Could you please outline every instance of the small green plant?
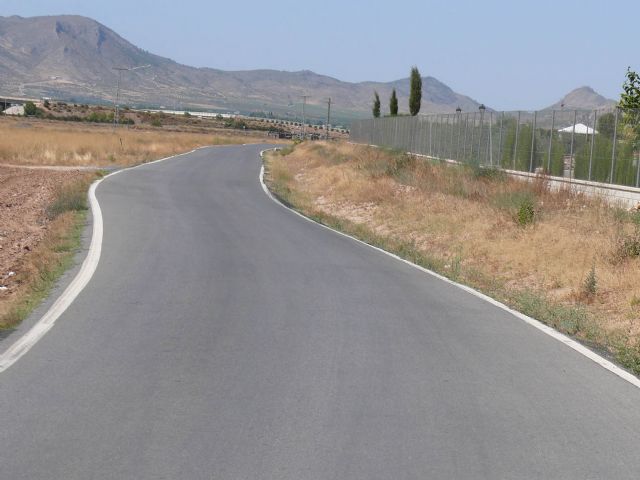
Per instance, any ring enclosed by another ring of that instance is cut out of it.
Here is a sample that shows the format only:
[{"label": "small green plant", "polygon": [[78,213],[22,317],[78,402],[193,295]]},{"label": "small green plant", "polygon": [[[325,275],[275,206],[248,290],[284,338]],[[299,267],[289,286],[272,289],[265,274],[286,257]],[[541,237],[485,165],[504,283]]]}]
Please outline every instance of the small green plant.
[{"label": "small green plant", "polygon": [[621,263],[630,258],[640,257],[640,229],[636,228],[635,232],[631,234],[622,235],[617,241],[613,251],[611,260],[613,264]]},{"label": "small green plant", "polygon": [[597,278],[596,273],[595,262],[591,268],[584,281],[582,290],[583,296],[589,299],[593,298],[596,294],[597,290]]},{"label": "small green plant", "polygon": [[504,171],[498,168],[494,167],[483,167],[473,164],[472,169],[474,178],[479,179],[485,179],[491,181],[497,181],[502,182],[506,181],[508,177]]},{"label": "small green plant", "polygon": [[528,198],[523,198],[520,203],[516,215],[516,220],[519,226],[526,226],[533,223],[535,219],[535,212],[534,205],[532,199]]},{"label": "small green plant", "polygon": [[154,118],[151,122],[151,126],[156,127],[161,127],[162,125],[162,123],[160,119],[158,118]]}]

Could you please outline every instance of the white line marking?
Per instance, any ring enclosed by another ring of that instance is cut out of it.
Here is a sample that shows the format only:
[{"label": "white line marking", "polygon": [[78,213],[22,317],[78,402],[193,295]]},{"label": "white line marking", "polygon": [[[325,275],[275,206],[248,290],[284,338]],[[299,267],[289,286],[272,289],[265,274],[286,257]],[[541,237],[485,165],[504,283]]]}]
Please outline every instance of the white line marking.
[{"label": "white line marking", "polygon": [[89,189],[88,196],[93,218],[92,237],[87,255],[78,273],[60,296],[34,326],[18,339],[5,351],[0,356],[0,373],[4,372],[24,355],[54,326],[56,321],[73,302],[91,279],[98,265],[101,253],[103,233],[103,220],[100,206],[95,194],[97,187],[106,179],[117,174],[193,153],[197,150],[210,147],[200,147],[191,151],[168,157],[116,171],[92,183]]},{"label": "white line marking", "polygon": [[[259,178],[263,190],[269,198],[282,207],[308,221],[380,252],[465,291],[497,307],[510,313],[519,319],[566,345],[599,365],[614,374],[640,389],[640,379],[631,373],[618,366],[576,341],[535,319],[523,314],[492,298],[470,287],[451,280],[435,272],[418,265],[380,248],[369,244],[352,236],[310,219],[301,213],[288,207],[274,197],[267,187],[264,181],[264,162],[261,168]],[[265,152],[273,149],[266,149],[259,153],[262,158]]]}]

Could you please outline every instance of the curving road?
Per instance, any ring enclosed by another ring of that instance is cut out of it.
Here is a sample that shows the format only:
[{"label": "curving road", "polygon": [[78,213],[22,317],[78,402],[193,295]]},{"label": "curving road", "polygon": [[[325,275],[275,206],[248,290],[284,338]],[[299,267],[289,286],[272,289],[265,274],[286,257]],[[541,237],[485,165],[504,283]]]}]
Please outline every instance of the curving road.
[{"label": "curving road", "polygon": [[[102,256],[94,277],[56,325],[31,351],[0,376],[0,480],[163,479],[290,479],[294,480],[337,479],[636,479],[640,470],[640,390],[506,312],[407,265],[295,216],[268,199],[258,182],[260,146],[215,147],[116,175],[104,181],[97,190],[105,225]],[[11,335],[0,343],[0,352],[13,339]]]}]

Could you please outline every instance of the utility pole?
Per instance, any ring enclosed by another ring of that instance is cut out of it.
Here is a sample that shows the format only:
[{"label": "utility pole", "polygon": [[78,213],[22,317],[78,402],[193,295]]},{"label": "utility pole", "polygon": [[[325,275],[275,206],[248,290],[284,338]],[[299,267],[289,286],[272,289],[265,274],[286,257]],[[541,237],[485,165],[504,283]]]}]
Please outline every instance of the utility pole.
[{"label": "utility pole", "polygon": [[329,96],[327,103],[328,107],[327,114],[326,135],[326,139],[329,140],[330,138],[330,115],[331,103],[331,99]]},{"label": "utility pole", "polygon": [[303,102],[302,115],[302,140],[306,139],[306,126],[305,113],[306,99],[310,96],[308,95],[302,95]]},{"label": "utility pole", "polygon": [[113,69],[118,71],[117,90],[116,94],[116,98],[114,108],[114,122],[113,125],[115,130],[119,122],[119,95],[120,87],[122,72],[125,71],[132,71],[147,68],[152,65],[147,64],[149,65],[145,65],[133,67],[112,67]]}]

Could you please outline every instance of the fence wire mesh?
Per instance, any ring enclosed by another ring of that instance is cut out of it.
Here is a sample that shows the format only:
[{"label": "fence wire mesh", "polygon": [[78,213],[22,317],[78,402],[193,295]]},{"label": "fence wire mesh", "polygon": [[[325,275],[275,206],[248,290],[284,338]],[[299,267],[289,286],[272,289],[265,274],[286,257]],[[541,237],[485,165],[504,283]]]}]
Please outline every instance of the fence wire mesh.
[{"label": "fence wire mesh", "polygon": [[444,160],[451,160],[479,166],[491,167],[627,186],[640,187],[640,110],[626,110],[615,108],[603,110],[549,110],[533,112],[518,111],[510,112],[483,111],[447,114],[389,117],[352,122],[350,137],[353,142],[388,147]]}]

